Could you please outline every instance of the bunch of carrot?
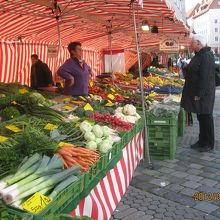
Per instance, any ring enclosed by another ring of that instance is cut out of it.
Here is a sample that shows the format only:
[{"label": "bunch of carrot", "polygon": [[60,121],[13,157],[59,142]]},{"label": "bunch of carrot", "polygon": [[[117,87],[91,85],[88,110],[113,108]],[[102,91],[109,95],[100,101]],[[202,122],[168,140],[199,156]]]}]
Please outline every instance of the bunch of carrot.
[{"label": "bunch of carrot", "polygon": [[86,172],[99,158],[99,154],[96,152],[80,147],[63,147],[59,150],[58,155],[63,161],[65,169],[73,166],[78,166],[80,167],[82,172]]}]

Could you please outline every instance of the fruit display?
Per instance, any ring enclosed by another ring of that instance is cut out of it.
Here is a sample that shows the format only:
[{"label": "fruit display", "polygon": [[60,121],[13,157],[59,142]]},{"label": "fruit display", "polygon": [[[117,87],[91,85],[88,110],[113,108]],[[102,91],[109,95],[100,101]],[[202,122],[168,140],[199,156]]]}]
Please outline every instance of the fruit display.
[{"label": "fruit display", "polygon": [[152,74],[155,74],[166,77],[178,77],[179,75],[178,73],[174,71],[174,69],[161,68],[157,68],[152,66],[150,67],[149,67],[147,71]]}]

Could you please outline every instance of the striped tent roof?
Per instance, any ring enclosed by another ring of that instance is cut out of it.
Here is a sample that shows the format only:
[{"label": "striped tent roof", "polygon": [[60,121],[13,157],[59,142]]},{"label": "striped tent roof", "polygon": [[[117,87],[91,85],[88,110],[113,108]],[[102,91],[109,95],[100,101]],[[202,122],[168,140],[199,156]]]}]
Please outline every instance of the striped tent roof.
[{"label": "striped tent roof", "polygon": [[[1,23],[0,36],[0,40],[11,40],[21,39],[27,42],[44,42],[48,44],[58,44],[58,36],[57,21],[60,28],[60,32],[62,44],[65,45],[72,41],[78,41],[82,42],[83,46],[87,48],[91,48],[99,50],[108,48],[109,44],[108,37],[108,32],[112,31],[112,44],[113,48],[120,48],[129,49],[135,47],[135,40],[133,24],[132,9],[129,0],[51,0],[0,0],[0,19]],[[169,8],[164,0],[145,0],[143,10],[135,3],[135,9],[137,13],[138,24],[141,24],[143,20],[147,20],[152,27],[155,23],[159,28],[159,34],[144,33],[140,31],[140,41],[142,46],[147,46],[152,47],[156,46],[161,38],[165,36],[177,36],[181,41],[185,41],[187,30],[186,26],[182,22],[177,20],[173,11]]]}]

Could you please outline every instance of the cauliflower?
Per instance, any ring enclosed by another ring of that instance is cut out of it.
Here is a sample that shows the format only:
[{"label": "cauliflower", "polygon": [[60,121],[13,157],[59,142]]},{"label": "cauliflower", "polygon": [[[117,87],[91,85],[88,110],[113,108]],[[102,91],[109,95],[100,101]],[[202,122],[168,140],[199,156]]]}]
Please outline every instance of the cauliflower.
[{"label": "cauliflower", "polygon": [[136,114],[136,110],[135,106],[128,104],[124,106],[123,109],[123,113],[124,115],[135,116]]},{"label": "cauliflower", "polygon": [[122,113],[116,113],[115,116],[120,119],[126,122],[126,116]]},{"label": "cauliflower", "polygon": [[129,123],[135,124],[135,123],[138,119],[137,120],[136,116],[125,116],[125,121]]},{"label": "cauliflower", "polygon": [[122,113],[123,108],[122,107],[118,107],[115,111],[115,113]]}]

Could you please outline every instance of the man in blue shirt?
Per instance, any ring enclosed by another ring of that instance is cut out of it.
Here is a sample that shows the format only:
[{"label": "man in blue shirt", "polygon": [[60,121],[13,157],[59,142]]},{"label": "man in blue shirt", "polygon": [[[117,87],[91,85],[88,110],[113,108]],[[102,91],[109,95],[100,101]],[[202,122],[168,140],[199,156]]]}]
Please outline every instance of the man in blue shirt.
[{"label": "man in blue shirt", "polygon": [[82,52],[81,43],[79,42],[71,42],[68,46],[68,50],[70,54],[70,58],[58,69],[58,75],[62,77],[65,81],[65,85],[64,92],[65,95],[78,96],[87,96],[88,94],[88,89],[89,77],[91,76],[92,72],[90,67],[86,64],[84,60],[82,60]]}]

